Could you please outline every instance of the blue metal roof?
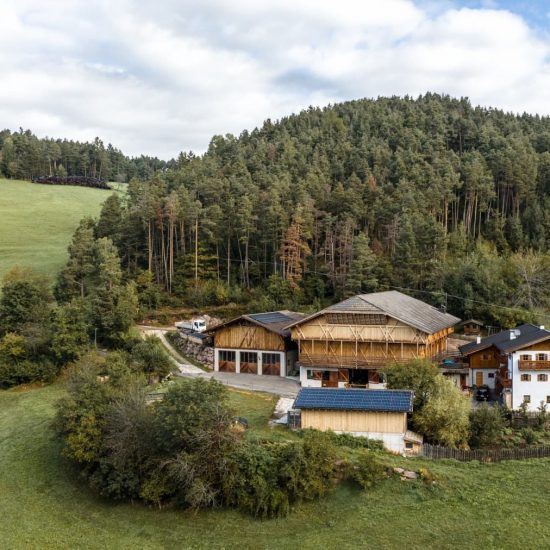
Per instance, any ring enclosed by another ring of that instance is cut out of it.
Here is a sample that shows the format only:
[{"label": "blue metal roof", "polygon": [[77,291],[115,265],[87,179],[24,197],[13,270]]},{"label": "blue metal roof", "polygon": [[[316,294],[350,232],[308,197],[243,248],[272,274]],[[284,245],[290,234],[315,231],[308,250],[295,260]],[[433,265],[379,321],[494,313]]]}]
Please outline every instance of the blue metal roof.
[{"label": "blue metal roof", "polygon": [[303,409],[346,410],[400,412],[412,412],[413,392],[409,390],[363,389],[310,388],[302,388],[297,397],[294,404],[294,408]]}]

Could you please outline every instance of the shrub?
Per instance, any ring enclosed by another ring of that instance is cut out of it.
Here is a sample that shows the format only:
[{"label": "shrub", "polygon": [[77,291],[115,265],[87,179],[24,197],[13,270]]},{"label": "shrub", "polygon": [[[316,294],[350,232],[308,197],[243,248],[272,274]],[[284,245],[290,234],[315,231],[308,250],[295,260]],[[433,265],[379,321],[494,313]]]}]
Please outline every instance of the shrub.
[{"label": "shrub", "polygon": [[16,385],[38,381],[43,382],[49,382],[53,381],[59,372],[57,367],[51,362],[46,359],[40,359],[36,360],[27,360],[15,362],[10,362],[0,361],[0,387],[7,388]]},{"label": "shrub", "polygon": [[141,369],[141,371],[152,379],[156,377],[164,378],[171,370],[174,365],[166,352],[159,338],[152,336],[140,342],[134,346],[131,352],[131,359],[133,363]]},{"label": "shrub", "polygon": [[475,448],[486,447],[494,445],[497,443],[503,434],[505,423],[499,407],[494,406],[490,406],[484,403],[482,406],[470,412],[470,434],[469,445]]},{"label": "shrub", "polygon": [[[338,434],[332,431],[322,432],[324,433],[324,437],[334,445],[340,447],[346,447],[354,449],[362,448],[381,451],[385,449],[382,441],[360,436],[356,436],[345,433]],[[316,430],[310,429],[304,429],[297,433],[302,436],[310,432]]]},{"label": "shrub", "polygon": [[527,445],[533,445],[538,443],[539,438],[539,434],[532,428],[523,428],[520,433],[524,440]]},{"label": "shrub", "polygon": [[469,415],[471,406],[468,396],[463,395],[453,382],[440,375],[436,378],[433,392],[427,399],[426,403],[419,412],[415,412],[413,417],[416,428],[431,442],[450,447],[459,447],[467,443],[469,435]]},{"label": "shrub", "polygon": [[359,484],[364,489],[369,488],[383,480],[386,476],[386,467],[378,460],[376,456],[368,452],[364,452],[356,462],[352,464],[351,473],[351,478]]}]

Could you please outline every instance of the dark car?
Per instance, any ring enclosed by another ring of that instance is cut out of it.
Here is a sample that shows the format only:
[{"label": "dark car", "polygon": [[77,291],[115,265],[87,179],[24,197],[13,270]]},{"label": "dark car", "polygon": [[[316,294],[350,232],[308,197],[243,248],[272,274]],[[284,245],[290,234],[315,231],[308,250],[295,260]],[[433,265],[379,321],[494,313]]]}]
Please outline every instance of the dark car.
[{"label": "dark car", "polygon": [[490,390],[488,386],[486,385],[482,385],[477,388],[475,395],[475,399],[478,401],[488,401],[490,396]]}]

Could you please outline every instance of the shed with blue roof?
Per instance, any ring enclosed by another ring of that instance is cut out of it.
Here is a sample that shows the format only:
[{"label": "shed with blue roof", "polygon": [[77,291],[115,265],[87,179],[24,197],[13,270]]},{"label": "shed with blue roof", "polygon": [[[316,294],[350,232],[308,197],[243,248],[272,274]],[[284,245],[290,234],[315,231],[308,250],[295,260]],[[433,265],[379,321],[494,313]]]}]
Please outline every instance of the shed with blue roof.
[{"label": "shed with blue roof", "polygon": [[329,430],[339,433],[346,433],[381,440],[389,451],[414,454],[418,451],[422,441],[421,437],[407,430],[407,414],[413,411],[413,392],[408,390],[317,388],[302,388],[295,401],[294,408],[300,410],[301,428],[311,428],[325,431]]}]

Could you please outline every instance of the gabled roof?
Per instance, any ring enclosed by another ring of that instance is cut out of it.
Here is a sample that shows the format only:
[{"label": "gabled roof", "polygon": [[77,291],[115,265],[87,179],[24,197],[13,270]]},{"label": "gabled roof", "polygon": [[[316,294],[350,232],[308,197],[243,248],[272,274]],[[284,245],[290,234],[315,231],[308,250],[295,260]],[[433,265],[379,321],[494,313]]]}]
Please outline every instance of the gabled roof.
[{"label": "gabled roof", "polygon": [[[460,352],[464,355],[468,355],[488,348],[494,346],[502,353],[510,353],[514,351],[534,344],[550,338],[550,332],[537,326],[530,324],[525,324],[510,330],[505,330],[482,339],[480,343],[473,342],[459,347]],[[512,339],[510,336],[511,331],[516,331],[516,337]]]},{"label": "gabled roof", "polygon": [[299,392],[293,406],[298,409],[341,410],[397,412],[412,412],[413,392],[409,390],[363,389],[312,388],[302,388]]},{"label": "gabled roof", "polygon": [[452,315],[445,313],[426,303],[397,291],[386,291],[367,294],[357,295],[288,325],[288,328],[310,320],[326,313],[340,313],[385,314],[426,333],[432,334],[459,323],[460,319]]},{"label": "gabled roof", "polygon": [[474,324],[479,326],[483,326],[484,324],[484,323],[475,319],[470,319],[463,321],[459,324],[462,326],[463,325],[470,324]]},{"label": "gabled roof", "polygon": [[285,337],[290,335],[290,331],[285,327],[290,323],[301,319],[306,315],[299,313],[286,310],[252,314],[246,314],[232,319],[226,322],[217,325],[210,328],[207,332],[214,332],[219,329],[242,320],[250,322]]}]

